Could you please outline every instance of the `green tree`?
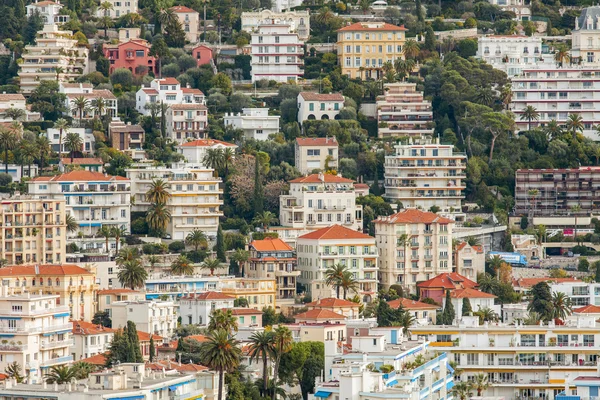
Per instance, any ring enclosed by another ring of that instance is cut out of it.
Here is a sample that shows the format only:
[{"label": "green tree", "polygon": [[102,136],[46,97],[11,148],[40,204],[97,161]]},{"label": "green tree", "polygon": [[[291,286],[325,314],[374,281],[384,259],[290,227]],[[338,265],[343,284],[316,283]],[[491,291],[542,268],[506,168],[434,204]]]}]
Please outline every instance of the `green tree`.
[{"label": "green tree", "polygon": [[256,214],[252,221],[253,224],[257,225],[262,227],[264,232],[266,232],[269,226],[273,225],[274,224],[278,221],[276,217],[272,212],[268,211],[263,211],[257,214]]},{"label": "green tree", "polygon": [[23,383],[24,381],[24,377],[22,373],[22,368],[20,364],[15,361],[9,364],[8,364],[5,370],[6,375],[16,380],[17,383]]},{"label": "green tree", "polygon": [[434,32],[431,26],[428,26],[428,27],[425,33],[425,40],[423,46],[424,49],[430,51],[435,51],[436,47],[436,43],[435,36]]},{"label": "green tree", "polygon": [[482,396],[482,392],[486,390],[490,387],[488,380],[487,374],[480,373],[474,376],[475,379],[472,382],[472,388],[477,391],[477,395],[478,397]]},{"label": "green tree", "polygon": [[200,351],[200,356],[203,365],[205,365],[209,368],[218,372],[219,377],[218,400],[223,400],[223,394],[224,376],[225,372],[232,372],[237,369],[240,363],[241,351],[236,340],[229,337],[228,331],[221,329],[217,329],[210,334],[207,341],[202,344]]},{"label": "green tree", "polygon": [[75,152],[80,151],[83,147],[83,141],[81,137],[78,133],[73,132],[69,132],[66,136],[65,141],[65,148],[69,150],[71,159],[71,163],[73,163]]},{"label": "green tree", "polygon": [[571,315],[572,311],[572,304],[571,300],[565,293],[559,292],[552,292],[552,301],[553,319],[559,319],[564,321],[567,317]]},{"label": "green tree", "polygon": [[186,41],[186,37],[185,33],[183,29],[183,25],[177,17],[168,22],[164,27],[164,35],[165,41],[168,46],[172,48],[183,48]]},{"label": "green tree", "polygon": [[119,250],[121,239],[122,237],[126,235],[126,227],[122,226],[115,225],[110,228],[112,237],[116,238],[115,239],[115,254],[119,254]]},{"label": "green tree", "polygon": [[324,275],[325,277],[325,284],[334,288],[335,288],[337,298],[340,298],[340,290],[342,287],[342,280],[344,279],[344,275],[348,270],[347,266],[340,263],[337,263],[327,268]]},{"label": "green tree", "polygon": [[152,203],[157,204],[166,204],[171,197],[169,190],[168,192],[169,187],[168,183],[164,180],[160,179],[153,179],[148,190],[147,189],[146,195],[147,201],[152,204]]},{"label": "green tree", "polygon": [[9,151],[15,148],[19,140],[19,138],[12,129],[4,128],[5,127],[0,127],[0,142],[1,146],[4,151],[5,174],[8,174],[8,169],[9,161],[8,157]]},{"label": "green tree", "polygon": [[52,366],[45,376],[46,383],[51,384],[63,384],[70,383],[75,377],[75,371],[70,366],[66,365],[59,365],[57,366]]},{"label": "green tree", "polygon": [[221,264],[220,260],[216,258],[208,258],[204,260],[204,262],[200,265],[201,269],[206,269],[210,270],[210,275],[213,276],[214,274],[214,270],[220,268]]},{"label": "green tree", "polygon": [[594,261],[593,267],[595,271],[595,282],[600,282],[600,261],[596,261],[595,263]]},{"label": "green tree", "polygon": [[150,51],[149,55],[156,57],[158,61],[158,67],[159,77],[162,77],[162,59],[172,56],[171,55],[168,45],[162,37],[160,37],[153,41]]},{"label": "green tree", "polygon": [[108,311],[99,311],[94,314],[92,321],[93,324],[98,325],[109,328],[113,327],[112,326],[112,321],[111,319]]},{"label": "green tree", "polygon": [[272,331],[262,331],[260,332],[255,332],[249,339],[250,345],[249,343],[248,355],[251,361],[262,362],[263,366],[263,389],[261,394],[266,397],[268,389],[268,374],[269,370],[268,365],[268,361],[275,358],[274,335]]},{"label": "green tree", "polygon": [[358,292],[359,286],[359,282],[350,271],[345,271],[339,283],[343,291],[343,295],[344,299],[347,299],[347,295],[348,291]]},{"label": "green tree", "polygon": [[552,319],[554,314],[552,296],[550,288],[547,282],[541,282],[532,286],[531,291],[531,297],[532,299],[528,307],[528,311],[537,313],[544,321],[548,321]]},{"label": "green tree", "polygon": [[180,255],[177,259],[172,262],[171,267],[171,273],[174,275],[193,275],[194,271],[194,267],[191,261],[184,255]]},{"label": "green tree", "polygon": [[219,89],[224,96],[229,96],[232,91],[232,87],[231,78],[223,72],[219,72],[218,74],[214,75],[211,82],[213,87]]},{"label": "green tree", "polygon": [[74,232],[79,229],[79,224],[71,214],[68,214],[65,219],[66,226],[67,232],[71,233]]},{"label": "green tree", "polygon": [[[274,341],[273,346],[275,354],[275,362],[273,376],[273,381],[277,386],[277,381],[279,368],[281,361],[282,356],[290,351],[294,342],[293,337],[291,331],[287,327],[280,325],[274,331]],[[276,394],[273,390],[272,396],[272,400],[276,400]]]},{"label": "green tree", "polygon": [[261,175],[260,170],[260,161],[258,155],[255,158],[255,166],[254,189],[254,198],[253,196],[254,214],[256,216],[262,214],[264,210],[264,194]]},{"label": "green tree", "polygon": [[444,309],[442,314],[443,316],[443,323],[448,325],[452,325],[454,323],[455,315],[456,317],[454,307],[451,300],[451,295],[450,291],[446,291],[446,299]]},{"label": "green tree", "polygon": [[165,235],[168,224],[171,219],[171,213],[167,207],[164,203],[154,203],[150,208],[146,215],[146,221],[151,229],[155,232],[158,237],[162,237]]},{"label": "green tree", "polygon": [[143,287],[148,276],[148,273],[142,265],[140,259],[135,259],[124,262],[120,268],[118,272],[117,277],[119,281],[123,287],[127,287],[133,290]]},{"label": "green tree", "polygon": [[278,319],[276,311],[273,307],[264,307],[262,311],[263,312],[262,319],[262,323],[263,327],[274,326],[277,322],[278,324]]},{"label": "green tree", "polygon": [[149,361],[152,362],[154,361],[155,354],[156,348],[155,350],[155,345],[153,337],[153,335],[150,335],[149,354]]},{"label": "green tree", "polygon": [[583,257],[581,257],[579,258],[578,267],[578,271],[588,272],[590,264],[587,258]]},{"label": "green tree", "polygon": [[200,247],[206,248],[208,244],[207,238],[205,234],[199,229],[195,229],[186,236],[185,243],[188,245],[193,246],[195,251],[198,251]]},{"label": "green tree", "polygon": [[221,225],[218,226],[217,234],[216,243],[215,247],[216,257],[219,261],[223,263],[227,261],[225,251],[225,243],[224,239]]},{"label": "green tree", "polygon": [[[140,363],[144,362],[142,357],[140,345],[135,322],[127,321],[127,324],[124,333],[127,337],[128,342],[130,347],[130,352],[131,356],[128,361],[123,362],[129,362]],[[150,333],[151,338],[153,333]]]},{"label": "green tree", "polygon": [[531,124],[533,120],[538,121],[540,116],[539,113],[536,108],[530,105],[529,105],[523,109],[520,118],[520,120],[527,120],[528,122],[528,130],[531,131]]},{"label": "green tree", "polygon": [[469,298],[465,297],[464,299],[463,297],[462,308],[462,314],[463,316],[468,315],[472,312],[472,306],[471,306]]},{"label": "green tree", "polygon": [[217,309],[212,312],[210,316],[210,320],[207,328],[209,332],[218,330],[222,329],[230,333],[237,332],[238,328],[237,319],[233,315],[231,310],[221,310]]}]

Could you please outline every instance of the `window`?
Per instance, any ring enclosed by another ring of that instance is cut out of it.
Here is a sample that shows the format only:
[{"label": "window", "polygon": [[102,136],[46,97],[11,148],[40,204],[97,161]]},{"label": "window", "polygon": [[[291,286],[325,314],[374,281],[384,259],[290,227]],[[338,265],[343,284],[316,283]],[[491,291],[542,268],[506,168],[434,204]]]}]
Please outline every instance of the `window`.
[{"label": "window", "polygon": [[478,365],[478,353],[467,353],[467,365]]},{"label": "window", "polygon": [[145,55],[145,54],[144,50],[136,50],[135,54],[137,58],[138,57],[144,57]]},{"label": "window", "polygon": [[325,103],[320,103],[320,109],[321,111],[325,111]]},{"label": "window", "polygon": [[351,57],[346,57],[345,61],[345,65],[346,67],[350,67],[351,65]]},{"label": "window", "polygon": [[166,95],[166,100],[169,101],[176,101],[176,95]]},{"label": "window", "polygon": [[352,47],[350,45],[346,45],[345,47],[346,51],[346,53],[351,53],[351,51]]},{"label": "window", "polygon": [[360,45],[356,45],[355,48],[355,53],[361,53],[361,47]]},{"label": "window", "polygon": [[309,111],[314,111],[314,103],[309,103]]},{"label": "window", "polygon": [[355,67],[360,67],[361,65],[361,57],[355,57]]},{"label": "window", "polygon": [[312,149],[314,150],[309,149],[308,151],[307,149],[307,155],[310,156],[320,156],[320,149]]}]

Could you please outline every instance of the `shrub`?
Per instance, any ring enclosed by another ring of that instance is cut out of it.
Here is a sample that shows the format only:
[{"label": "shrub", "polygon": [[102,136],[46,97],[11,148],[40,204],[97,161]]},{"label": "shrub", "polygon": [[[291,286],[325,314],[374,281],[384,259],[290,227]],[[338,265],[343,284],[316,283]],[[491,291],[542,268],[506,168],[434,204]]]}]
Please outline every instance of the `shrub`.
[{"label": "shrub", "polygon": [[179,253],[185,249],[185,243],[182,241],[172,241],[168,246],[169,252],[174,253]]},{"label": "shrub", "polygon": [[6,186],[11,183],[12,183],[13,180],[11,175],[9,174],[4,173],[0,173],[0,186]]},{"label": "shrub", "polygon": [[142,250],[144,254],[150,255],[161,254],[165,254],[168,248],[167,246],[163,244],[147,243],[142,246]]}]

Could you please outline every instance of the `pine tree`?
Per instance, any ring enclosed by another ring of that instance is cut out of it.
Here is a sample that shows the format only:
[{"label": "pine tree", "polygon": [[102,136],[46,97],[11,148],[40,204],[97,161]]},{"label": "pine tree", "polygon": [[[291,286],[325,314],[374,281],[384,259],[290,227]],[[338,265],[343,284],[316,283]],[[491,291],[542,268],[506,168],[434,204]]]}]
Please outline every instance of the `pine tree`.
[{"label": "pine tree", "polygon": [[416,10],[416,15],[417,19],[419,22],[423,22],[424,21],[421,0],[416,0],[415,4]]},{"label": "pine tree", "polygon": [[436,46],[435,39],[435,35],[432,27],[430,26],[429,26],[426,31],[425,35],[425,39],[424,43],[423,48],[429,51],[435,51],[435,44]]},{"label": "pine tree", "polygon": [[217,239],[215,247],[216,254],[216,258],[220,261],[222,262],[226,262],[225,246],[223,232],[220,224],[217,231]]},{"label": "pine tree", "polygon": [[463,300],[462,307],[462,314],[463,316],[468,315],[472,312],[472,307],[468,298],[464,298]]},{"label": "pine tree", "polygon": [[381,195],[380,188],[378,180],[378,169],[376,164],[374,174],[374,179],[373,184],[371,189],[371,193],[376,196],[380,196]]},{"label": "pine tree", "polygon": [[152,334],[150,338],[149,351],[149,361],[151,362],[154,360],[155,348],[154,340]]},{"label": "pine tree", "polygon": [[260,172],[260,161],[257,153],[255,156],[255,177],[254,182],[255,180],[254,193],[254,215],[256,216],[262,213],[264,209],[263,188]]},{"label": "pine tree", "polygon": [[21,21],[24,17],[26,12],[24,0],[15,0],[14,13],[15,17],[17,17]]},{"label": "pine tree", "polygon": [[449,325],[453,324],[455,317],[455,311],[451,301],[450,295],[450,291],[446,291],[446,303],[443,312],[443,318],[444,324]]}]

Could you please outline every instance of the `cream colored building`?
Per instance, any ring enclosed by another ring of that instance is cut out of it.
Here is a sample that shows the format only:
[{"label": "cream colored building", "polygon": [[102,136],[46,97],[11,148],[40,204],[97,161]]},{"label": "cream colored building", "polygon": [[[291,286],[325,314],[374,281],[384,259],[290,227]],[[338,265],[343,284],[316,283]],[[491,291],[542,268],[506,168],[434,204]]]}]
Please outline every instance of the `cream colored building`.
[{"label": "cream colored building", "polygon": [[236,298],[246,298],[248,302],[248,307],[258,310],[268,307],[276,308],[276,303],[277,291],[275,278],[221,278],[220,280],[222,293]]},{"label": "cream colored building", "polygon": [[308,40],[310,32],[310,14],[308,10],[275,12],[267,9],[255,12],[243,12],[241,15],[241,29],[246,32],[251,33],[258,30],[258,26],[265,24],[271,24],[273,20],[275,24],[284,24],[289,25],[291,31],[297,32],[300,40],[304,42],[304,41]]},{"label": "cream colored building", "polygon": [[337,170],[339,159],[339,147],[335,136],[322,138],[311,138],[307,137],[297,138],[295,144],[295,167],[303,174],[309,174],[316,169],[326,172],[328,170]]},{"label": "cream colored building", "polygon": [[65,261],[66,251],[66,209],[64,200],[44,200],[22,197],[15,197],[0,201],[0,216],[2,223],[2,234],[0,238],[1,242],[2,256],[9,265],[25,263],[59,264]]},{"label": "cream colored building", "polygon": [[323,94],[311,92],[300,92],[297,98],[298,112],[297,120],[300,125],[306,120],[329,120],[338,119],[338,115],[340,111],[344,106],[345,99],[341,93],[337,93]]},{"label": "cream colored building", "polygon": [[0,95],[0,122],[9,121],[13,121],[6,116],[6,111],[10,109],[19,109],[25,113],[21,121],[35,121],[40,119],[40,113],[30,111],[27,106],[25,97],[21,94],[8,94],[4,93]]},{"label": "cream colored building", "polygon": [[194,10],[184,6],[176,6],[171,8],[177,16],[182,25],[184,31],[186,36],[186,40],[193,44],[197,43],[199,39],[199,13]]},{"label": "cream colored building", "polygon": [[334,324],[325,322],[319,323],[302,323],[288,324],[282,325],[289,329],[292,333],[292,336],[295,342],[306,342],[311,341],[324,343],[331,340],[340,341],[346,341],[346,332],[347,328],[346,324],[342,322],[338,322]]},{"label": "cream colored building", "polygon": [[208,122],[208,111],[206,106],[202,104],[172,104],[166,112],[167,130],[167,136],[179,143],[183,143],[190,140],[201,139],[206,137],[206,133]]},{"label": "cream colored building", "polygon": [[72,321],[72,329],[73,343],[70,349],[74,361],[78,361],[85,358],[91,357],[98,354],[103,354],[109,351],[115,330],[96,324],[90,322],[80,321]]},{"label": "cream colored building", "polygon": [[280,195],[280,211],[279,222],[283,227],[317,229],[335,224],[343,225],[353,230],[362,230],[362,205],[356,205],[356,195],[353,181],[337,175],[319,173],[291,180],[289,195]]},{"label": "cream colored building", "polygon": [[213,139],[200,139],[184,143],[177,146],[178,151],[184,158],[185,162],[204,166],[204,160],[210,149],[211,150],[227,151],[225,150],[230,149],[235,153],[238,147],[237,145]]},{"label": "cream colored building", "polygon": [[454,272],[476,282],[478,274],[485,272],[485,264],[486,258],[483,246],[479,245],[470,246],[467,242],[461,242],[456,246],[454,256]]},{"label": "cream colored building", "polygon": [[[36,44],[26,46],[22,56],[23,62],[19,64],[20,89],[25,94],[29,94],[38,86],[40,81],[49,80],[70,81],[88,72],[88,48],[78,45],[78,41],[72,38],[73,32],[59,30],[58,25],[44,25],[43,29],[37,33]],[[57,74],[56,68],[62,68],[62,72]]]},{"label": "cream colored building", "polygon": [[174,164],[170,166],[155,167],[150,164],[139,163],[126,170],[127,175],[132,181],[132,195],[135,200],[132,211],[147,212],[151,205],[146,198],[146,193],[155,179],[161,179],[167,183],[169,192],[171,196],[167,202],[167,206],[171,214],[171,219],[167,228],[167,233],[174,240],[184,240],[190,232],[199,229],[211,237],[216,236],[220,218],[223,214],[220,208],[223,204],[222,195],[223,191],[220,187],[222,179],[214,176],[212,169],[192,166],[188,164]]},{"label": "cream colored building", "polygon": [[131,13],[138,13],[138,0],[105,0],[111,4],[112,8],[108,10],[97,9],[96,16],[100,18],[104,16],[108,16],[114,19],[118,18],[124,15]]},{"label": "cream colored building", "polygon": [[[357,292],[353,291],[347,293],[347,298],[358,294],[363,302],[367,303],[376,298],[378,287],[377,264],[378,254],[374,238],[359,231],[339,225],[332,225],[303,235],[298,237],[296,247],[298,262],[298,269],[302,272],[297,281],[303,285],[304,290],[314,299],[336,297],[335,289],[325,284],[325,271],[334,265],[340,263],[347,266],[359,285]],[[340,297],[344,292],[340,290]]]},{"label": "cream colored building", "polygon": [[452,272],[452,229],[454,225],[454,221],[430,212],[425,212],[414,209],[404,209],[399,212],[390,216],[379,217],[375,222],[375,233],[379,255],[379,274],[381,278],[380,283],[387,288],[394,284],[400,284],[407,288],[409,293],[416,294],[416,282],[424,281],[436,276],[441,273]]},{"label": "cream colored building", "polygon": [[173,302],[168,301],[140,300],[114,302],[110,305],[111,311],[112,326],[116,329],[126,327],[128,321],[134,322],[138,331],[145,332],[166,338],[170,338],[174,333],[177,326],[177,316],[175,312],[175,306]]},{"label": "cream colored building", "polygon": [[572,32],[572,43],[571,56],[576,63],[580,60],[583,65],[590,66],[596,66],[600,65],[600,6],[591,6],[583,9],[580,16],[575,19],[575,28]]},{"label": "cream colored building", "polygon": [[384,85],[384,95],[377,98],[377,111],[378,133],[378,138],[385,138],[403,136],[418,137],[424,135],[433,135],[433,115],[431,102],[423,99],[423,92],[416,91],[416,83],[398,82],[396,83],[389,83]]}]

